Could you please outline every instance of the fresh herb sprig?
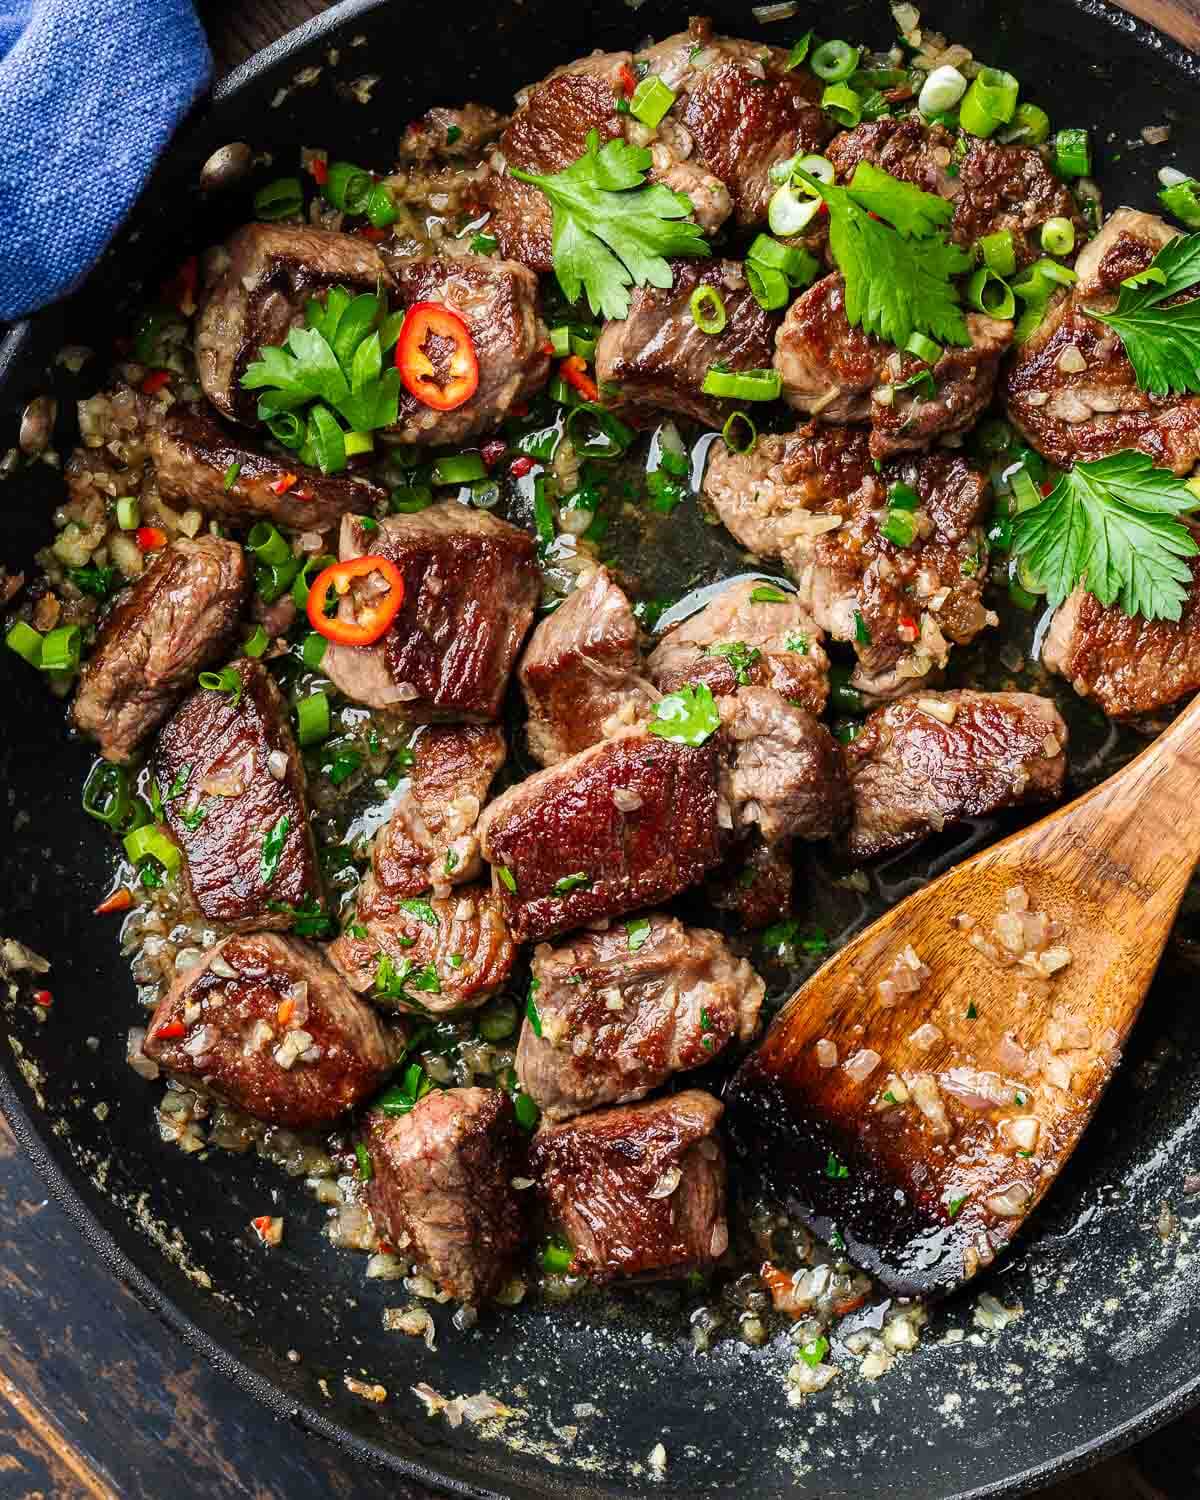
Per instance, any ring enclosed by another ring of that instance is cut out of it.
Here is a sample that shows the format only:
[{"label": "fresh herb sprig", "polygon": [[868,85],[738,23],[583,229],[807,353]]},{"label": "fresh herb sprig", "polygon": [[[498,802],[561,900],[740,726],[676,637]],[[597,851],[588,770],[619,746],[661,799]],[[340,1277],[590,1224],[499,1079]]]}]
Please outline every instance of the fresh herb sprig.
[{"label": "fresh herb sprig", "polygon": [[1133,367],[1139,388],[1154,395],[1200,393],[1200,295],[1172,306],[1164,305],[1168,300],[1200,284],[1200,233],[1175,237],[1159,250],[1149,268],[1123,281],[1115,310],[1109,311],[1083,307],[1087,315],[1108,325],[1118,334]]}]

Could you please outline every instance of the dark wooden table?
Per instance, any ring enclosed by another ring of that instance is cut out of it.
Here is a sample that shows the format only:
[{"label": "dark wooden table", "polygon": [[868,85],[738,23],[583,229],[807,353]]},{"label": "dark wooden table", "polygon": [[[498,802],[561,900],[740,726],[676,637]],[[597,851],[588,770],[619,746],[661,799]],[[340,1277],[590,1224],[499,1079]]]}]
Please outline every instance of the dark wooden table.
[{"label": "dark wooden table", "polygon": [[[93,1260],[65,1214],[47,1198],[44,1186],[0,1119],[0,1497],[4,1500],[73,1500],[77,1497],[134,1500],[203,1494],[207,1500],[306,1500],[319,1496],[422,1500],[422,1492],[353,1466],[322,1442],[276,1423],[267,1413],[201,1362]],[[1123,1456],[1048,1492],[1048,1500],[1194,1500],[1200,1493],[1200,1416],[1185,1419]],[[323,0],[208,0],[199,7],[208,27],[219,74],[226,72],[267,42],[327,7]],[[1126,7],[1200,50],[1200,0],[1128,0]]]}]

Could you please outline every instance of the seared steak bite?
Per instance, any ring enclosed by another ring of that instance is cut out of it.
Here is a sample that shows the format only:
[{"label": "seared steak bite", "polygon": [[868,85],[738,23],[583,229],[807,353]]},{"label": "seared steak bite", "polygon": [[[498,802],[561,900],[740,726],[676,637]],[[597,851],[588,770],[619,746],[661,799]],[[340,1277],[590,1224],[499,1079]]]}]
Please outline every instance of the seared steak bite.
[{"label": "seared steak bite", "polygon": [[435,106],[407,125],[399,145],[398,160],[402,166],[468,162],[476,158],[482,149],[498,138],[508,120],[489,105],[470,102],[460,107]]},{"label": "seared steak bite", "polygon": [[152,768],[163,801],[164,819],[186,858],[186,881],[196,907],[206,919],[240,930],[290,927],[296,907],[321,898],[322,885],[308,810],[303,764],[290,728],[287,706],[271,675],[260,663],[243,658],[231,665],[240,685],[235,691],[198,689],[180,707],[161,731]]},{"label": "seared steak bite", "polygon": [[534,1136],[530,1151],[531,1171],[548,1218],[574,1249],[571,1271],[601,1281],[627,1276],[676,1276],[714,1262],[724,1254],[729,1240],[725,1201],[725,1158],[716,1130],[724,1106],[706,1092],[690,1090],[650,1102],[601,1110],[564,1123],[543,1125]]},{"label": "seared steak bite", "polygon": [[[742,404],[733,399],[709,396],[702,391],[703,380],[715,363],[734,372],[769,369],[780,315],[765,311],[751,295],[740,262],[730,260],[672,261],[673,285],[665,290],[646,285],[632,289],[628,317],[606,324],[596,349],[597,380],[606,390],[606,402],[621,409],[666,409],[718,427]],[[718,289],[727,311],[724,330],[716,335],[704,333],[691,314],[690,297],[702,285]],[[619,394],[606,389],[619,386]]]},{"label": "seared steak bite", "polygon": [[767,843],[793,838],[820,839],[836,833],[849,818],[849,795],[840,748],[830,731],[807,711],[790,704],[771,688],[745,687],[718,702],[728,758],[721,777],[722,796],[729,807],[735,832],[755,829]]},{"label": "seared steak bite", "polygon": [[1135,448],[1151,457],[1157,465],[1186,476],[1200,459],[1200,397],[1193,395],[1154,396],[1139,389],[1132,366],[1114,330],[1086,314],[1085,308],[1113,311],[1122,280],[1147,268],[1159,250],[1179,233],[1157,217],[1122,208],[1108,219],[1099,235],[1084,247],[1074,266],[1079,279],[1072,288],[1059,294],[1037,330],[1024,342],[1006,375],[1005,392],[1009,417],[1039,452],[1062,467]]},{"label": "seared steak bite", "polygon": [[822,646],[824,635],[794,595],[788,594],[783,602],[752,597],[763,592],[762,580],[748,579],[728,585],[700,611],[666,633],[647,660],[647,670],[656,687],[667,694],[689,682],[706,684],[715,695],[734,693],[741,684],[772,688],[790,702],[820,715],[828,695],[828,658]]},{"label": "seared steak bite", "polygon": [[181,975],[155,1010],[144,1044],[145,1053],[174,1075],[202,1085],[234,1106],[267,1123],[297,1129],[324,1125],[375,1093],[402,1050],[371,1008],[358,999],[314,947],[286,936],[261,932],[227,937],[206,953],[201,962]]},{"label": "seared steak bite", "polygon": [[638,626],[627,598],[603,566],[580,575],[575,589],[554,612],[538,624],[521,659],[519,678],[528,710],[527,737],[530,753],[542,766],[550,766],[603,739],[607,721],[631,723],[649,713],[657,696],[642,675]]},{"label": "seared steak bite", "polygon": [[[391,516],[369,531],[351,514],[343,519],[340,537],[340,560],[379,554],[393,562],[404,578],[405,594],[401,610],[381,640],[365,648],[330,644],[323,661],[324,672],[349,699],[375,707],[400,708],[417,720],[487,720],[497,717],[515,658],[531,622],[541,586],[534,542],[526,532],[475,508],[447,500],[415,514]],[[354,587],[340,605],[343,618],[355,618]]]},{"label": "seared steak bite", "polygon": [[[927,447],[934,438],[968,430],[991,401],[1001,360],[1012,342],[1013,324],[975,312],[965,316],[971,347],[947,346],[932,367],[851,325],[846,320],[843,278],[837,272],[817,282],[792,303],[777,334],[774,362],[783,379],[783,395],[789,404],[826,422],[871,422],[870,457],[884,460],[895,453]],[[928,372],[934,387],[921,380],[922,372]]]},{"label": "seared steak bite", "polygon": [[[513,261],[470,254],[446,257],[414,256],[388,260],[400,296],[406,306],[429,301],[443,304],[467,323],[480,369],[478,389],[465,403],[450,411],[439,411],[415,398],[406,388],[401,391],[397,424],[388,434],[403,443],[456,443],[496,427],[516,405],[544,385],[550,369],[546,329],[539,314],[537,277],[526,267]],[[439,358],[436,348],[428,351],[436,368]]]},{"label": "seared steak bite", "polygon": [[460,1088],[430,1092],[407,1114],[393,1118],[375,1110],[367,1116],[367,1143],[373,1170],[365,1195],[380,1236],[427,1271],[441,1289],[463,1303],[478,1304],[501,1291],[526,1236],[519,1199],[510,1180],[521,1171],[522,1138],[508,1095],[499,1089]]},{"label": "seared steak bite", "polygon": [[538,945],[532,961],[531,1015],[536,1007],[537,1027],[525,1020],[515,1063],[522,1089],[532,1097],[548,1120],[559,1121],[598,1106],[640,1099],[675,1073],[706,1065],[734,1038],[747,1043],[753,1035],[765,987],[746,961],[735,957],[717,932],[687,927],[665,915],[652,914],[596,933],[582,934],[558,946]]},{"label": "seared steak bite", "polygon": [[[967,644],[989,621],[981,600],[988,552],[982,529],[988,480],[961,458],[940,452],[874,467],[865,434],[859,429],[809,425],[788,436],[761,435],[751,453],[736,454],[721,442],[714,444],[703,490],[736,540],[762,557],[780,557],[797,581],[799,602],[834,639],[853,643],[860,662],[852,680],[856,688],[879,697],[895,696],[947,661],[951,644]],[[912,501],[896,485],[906,486],[917,498],[912,544],[900,547],[882,535],[890,496]]]},{"label": "seared steak bite", "polygon": [[328,948],[329,957],[355,991],[366,993],[379,1005],[403,1011],[438,1014],[481,1005],[509,979],[517,951],[496,896],[484,885],[464,886],[446,897],[424,896],[397,902],[391,916],[367,917],[360,907],[357,924],[365,933],[364,937],[348,929]]},{"label": "seared steak bite", "polygon": [[126,761],[143,738],[158,725],[203,669],[225,655],[231,644],[249,591],[249,576],[242,548],[235,542],[206,536],[173,541],[105,619],[81,673],[72,715],[77,728],[97,739],[103,757],[114,762]]},{"label": "seared steak bite", "polygon": [[854,805],[854,821],[848,837],[849,852],[855,859],[870,859],[908,847],[942,827],[1010,807],[1053,800],[1061,795],[1066,768],[1067,726],[1049,699],[1026,693],[985,693],[962,690],[913,694],[874,711],[845,751]]},{"label": "seared steak bite", "polygon": [[[347,512],[372,512],[387,502],[387,491],[372,481],[343,474],[326,474],[298,463],[294,454],[273,455],[242,432],[228,427],[202,404],[175,404],[161,425],[151,428],[148,435],[160,496],[169,501],[198,506],[209,516],[244,526],[265,519],[295,530],[329,531]],[[290,474],[297,482],[280,490]],[[232,467],[236,473],[232,483],[227,480]]]},{"label": "seared steak bite", "polygon": [[719,761],[714,737],[698,748],[678,745],[646,732],[630,732],[602,742],[526,779],[501,795],[486,808],[479,822],[480,847],[493,869],[493,884],[518,943],[548,937],[602,917],[617,916],[666,899],[698,881],[721,858],[723,837],[719,819]]},{"label": "seared steak bite", "polygon": [[376,247],[362,237],[305,226],[251,223],[238,230],[227,243],[223,269],[207,292],[195,324],[195,352],[200,382],[206,396],[223,416],[250,426],[256,422],[257,392],[241,388],[240,379],[263,346],[281,344],[293,326],[303,322],[306,300],[326,294],[334,286],[345,286],[351,293],[374,292],[391,285],[388,270]]},{"label": "seared steak bite", "polygon": [[[1192,577],[1179,622],[1127,616],[1116,604],[1106,607],[1082,587],[1077,587],[1057,611],[1044,640],[1042,658],[1044,666],[1068,679],[1079,695],[1093,699],[1108,717],[1126,718],[1162,709],[1200,688],[1200,560],[1190,560]],[[1188,526],[1199,543],[1200,527]]]}]

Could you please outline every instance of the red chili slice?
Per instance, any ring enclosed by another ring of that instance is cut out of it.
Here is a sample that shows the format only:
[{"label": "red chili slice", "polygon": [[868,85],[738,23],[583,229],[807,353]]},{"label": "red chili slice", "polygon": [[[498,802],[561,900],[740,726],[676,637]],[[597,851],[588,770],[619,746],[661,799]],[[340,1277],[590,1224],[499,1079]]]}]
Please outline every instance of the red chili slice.
[{"label": "red chili slice", "polygon": [[187,1028],[181,1020],[164,1024],[158,1029],[157,1038],[176,1038],[185,1035]]},{"label": "red chili slice", "polygon": [[[423,404],[439,411],[454,410],[466,403],[477,391],[479,380],[478,360],[470,331],[462,318],[440,303],[418,302],[407,310],[396,348],[395,363],[406,389]],[[429,349],[430,340],[436,340],[436,365]]]},{"label": "red chili slice", "polygon": [[166,546],[168,539],[165,531],[160,528],[148,526],[136,528],[135,538],[138,548],[143,551],[149,551],[158,550]]},{"label": "red chili slice", "polygon": [[163,369],[156,369],[147,374],[141,385],[142,392],[148,395],[154,394],[168,384],[171,378],[171,371]]},{"label": "red chili slice", "polygon": [[[354,646],[370,645],[385,633],[402,606],[405,592],[403,577],[391,561],[379,555],[367,555],[331,565],[318,574],[308,593],[307,614],[313,629],[335,643]],[[331,590],[340,598],[348,592],[353,580],[380,573],[388,585],[386,592],[358,607],[357,620],[346,620],[325,615],[326,601]]]},{"label": "red chili slice", "polygon": [[564,381],[579,391],[586,401],[598,401],[599,391],[597,385],[587,373],[585,361],[578,355],[571,355],[561,361],[559,368],[559,374]]},{"label": "red chili slice", "polygon": [[128,888],[122,886],[94,909],[94,915],[109,914],[128,910],[133,905],[133,897]]}]

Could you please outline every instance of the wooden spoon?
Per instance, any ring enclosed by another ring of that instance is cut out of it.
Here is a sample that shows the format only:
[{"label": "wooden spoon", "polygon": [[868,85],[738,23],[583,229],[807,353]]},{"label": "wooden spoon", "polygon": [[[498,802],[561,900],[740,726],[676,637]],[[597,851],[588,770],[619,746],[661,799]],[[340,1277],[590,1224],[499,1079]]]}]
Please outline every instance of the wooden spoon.
[{"label": "wooden spoon", "polygon": [[[956,867],[885,914],[824,965],[791,999],[728,1086],[726,1123],[741,1161],[825,1240],[844,1241],[848,1256],[899,1295],[942,1293],[986,1267],[1022,1226],[1076,1146],[1117,1064],[1200,853],[1200,701],[1199,697],[1153,744],[1119,772],[1074,802]],[[972,944],[1001,945],[992,926],[999,913],[1024,905],[1052,920],[1049,964],[1071,958],[1048,978],[1025,962],[997,961]],[[879,993],[906,948],[931,971],[913,993]],[[879,1064],[863,1079],[854,1060],[867,1050],[879,1055]]]}]

